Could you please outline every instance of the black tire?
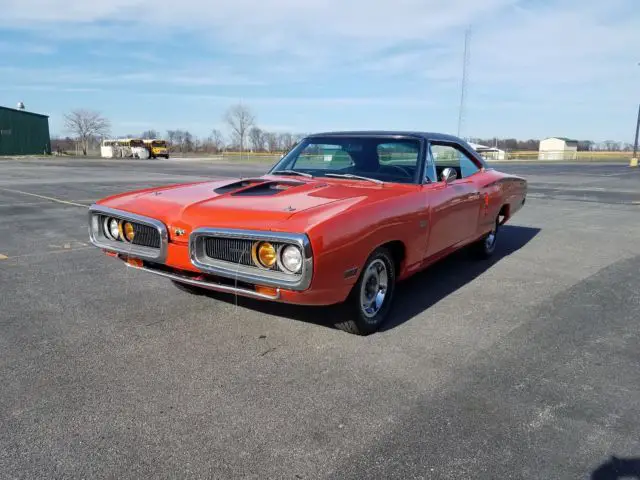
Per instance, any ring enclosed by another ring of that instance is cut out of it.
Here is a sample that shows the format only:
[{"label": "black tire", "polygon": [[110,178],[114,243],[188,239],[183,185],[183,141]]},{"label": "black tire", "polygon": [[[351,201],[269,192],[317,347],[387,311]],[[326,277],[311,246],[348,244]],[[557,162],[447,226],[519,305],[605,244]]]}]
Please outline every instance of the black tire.
[{"label": "black tire", "polygon": [[[370,256],[365,263],[358,279],[345,303],[345,318],[335,324],[335,327],[346,332],[361,335],[368,335],[378,331],[388,317],[392,306],[396,283],[396,274],[394,261],[387,249],[378,247]],[[375,297],[381,292],[379,286],[382,282],[380,272],[375,279],[369,269],[380,268],[383,264],[386,275],[386,286],[383,299],[380,305],[372,305],[369,311],[363,306],[363,300]],[[373,294],[377,288],[378,294]]]},{"label": "black tire", "polygon": [[171,280],[172,282],[178,289],[188,293],[196,295],[200,295],[204,294],[205,290],[205,289],[195,286],[177,281],[173,280]]},{"label": "black tire", "polygon": [[494,224],[494,227],[491,232],[488,233],[475,243],[474,248],[475,252],[478,257],[482,259],[487,259],[494,255],[499,238],[499,232],[500,228],[499,222],[499,218],[497,218]]}]

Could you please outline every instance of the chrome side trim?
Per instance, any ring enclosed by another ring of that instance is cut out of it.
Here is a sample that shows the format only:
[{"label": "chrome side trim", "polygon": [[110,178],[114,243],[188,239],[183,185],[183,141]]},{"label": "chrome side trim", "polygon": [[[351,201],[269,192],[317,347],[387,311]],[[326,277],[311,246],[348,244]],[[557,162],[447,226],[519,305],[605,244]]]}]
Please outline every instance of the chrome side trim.
[{"label": "chrome side trim", "polygon": [[[204,272],[249,283],[282,288],[299,291],[307,289],[310,285],[313,273],[313,259],[311,245],[308,237],[303,234],[298,234],[248,230],[213,228],[198,228],[191,233],[189,241],[189,249],[191,262],[195,267]],[[203,240],[208,237],[213,237],[233,239],[261,240],[266,241],[290,243],[299,246],[303,253],[303,266],[300,274],[291,274],[283,272],[272,271],[213,259],[206,255]]]},{"label": "chrome side trim", "polygon": [[[168,244],[168,232],[166,226],[161,222],[155,219],[112,208],[94,204],[89,209],[89,233],[90,241],[94,246],[114,252],[130,255],[139,258],[163,263],[166,259]],[[157,230],[160,236],[160,248],[154,248],[113,241],[105,237],[102,233],[98,220],[99,215],[113,216],[119,218],[147,225]]]},{"label": "chrome side trim", "polygon": [[174,274],[146,267],[138,267],[125,262],[127,267],[143,271],[183,283],[207,289],[225,293],[232,293],[253,298],[267,300],[278,300],[280,297],[280,291],[278,288],[275,295],[269,295],[260,293],[250,289],[236,287],[210,282],[192,279],[178,274]]}]

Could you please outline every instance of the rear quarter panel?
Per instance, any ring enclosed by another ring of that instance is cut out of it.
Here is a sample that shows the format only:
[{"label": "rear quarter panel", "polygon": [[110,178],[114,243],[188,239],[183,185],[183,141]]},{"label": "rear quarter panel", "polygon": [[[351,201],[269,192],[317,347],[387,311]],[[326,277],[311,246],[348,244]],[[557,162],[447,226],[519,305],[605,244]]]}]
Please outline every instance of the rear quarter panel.
[{"label": "rear quarter panel", "polygon": [[478,179],[480,193],[487,198],[484,211],[479,222],[480,230],[479,234],[485,233],[492,227],[495,220],[501,210],[504,210],[505,218],[505,222],[511,218],[522,208],[527,193],[528,185],[526,179],[516,176],[504,173],[497,170],[489,169]]}]

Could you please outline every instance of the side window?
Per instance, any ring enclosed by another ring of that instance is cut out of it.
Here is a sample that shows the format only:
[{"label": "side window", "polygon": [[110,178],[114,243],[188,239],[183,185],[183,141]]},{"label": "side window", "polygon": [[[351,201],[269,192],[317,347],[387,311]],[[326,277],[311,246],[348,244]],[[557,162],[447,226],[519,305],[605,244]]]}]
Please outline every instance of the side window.
[{"label": "side window", "polygon": [[470,176],[479,171],[480,167],[469,157],[461,150],[451,145],[437,144],[431,144],[433,160],[436,167],[436,172],[439,180],[443,170],[448,167],[456,169],[457,178],[465,178]]},{"label": "side window", "polygon": [[425,168],[424,177],[431,183],[437,182],[438,178],[434,161],[434,156],[432,150],[432,146],[428,144],[427,151],[427,156]]},{"label": "side window", "polygon": [[378,157],[380,165],[395,165],[409,167],[414,167],[418,164],[419,148],[419,144],[416,142],[393,142],[389,143],[380,143],[377,148]]}]

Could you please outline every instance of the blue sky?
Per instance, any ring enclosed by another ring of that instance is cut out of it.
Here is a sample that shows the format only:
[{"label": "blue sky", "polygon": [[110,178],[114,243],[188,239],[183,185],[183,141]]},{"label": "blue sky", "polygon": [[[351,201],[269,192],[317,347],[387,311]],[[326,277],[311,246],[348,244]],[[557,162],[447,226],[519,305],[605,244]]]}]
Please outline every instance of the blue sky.
[{"label": "blue sky", "polygon": [[640,92],[640,11],[635,0],[232,0],[109,0],[0,0],[0,104],[10,107],[23,100],[28,110],[49,114],[52,134],[65,134],[62,114],[77,107],[98,110],[111,120],[113,135],[182,128],[204,137],[214,128],[226,130],[221,118],[227,107],[240,101],[251,108],[261,128],[277,131],[307,132],[338,129],[415,129],[456,133],[465,28],[471,27],[467,98],[462,136],[534,138],[557,135],[586,139],[632,141]]}]

